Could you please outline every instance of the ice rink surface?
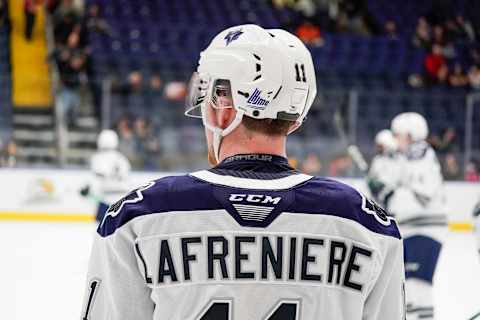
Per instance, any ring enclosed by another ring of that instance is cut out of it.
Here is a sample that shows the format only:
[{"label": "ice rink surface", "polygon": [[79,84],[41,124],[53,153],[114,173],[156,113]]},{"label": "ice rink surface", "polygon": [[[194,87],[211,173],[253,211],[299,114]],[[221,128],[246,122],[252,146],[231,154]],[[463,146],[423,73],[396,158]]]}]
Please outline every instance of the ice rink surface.
[{"label": "ice rink surface", "polygon": [[[1,320],[28,320],[32,319],[65,320],[80,319],[86,272],[95,224],[85,223],[41,223],[19,222],[0,222],[0,247],[1,251],[0,274],[0,282]],[[440,260],[436,280],[436,290],[437,320],[466,320],[476,312],[480,311],[480,263],[477,257],[473,233],[451,233],[446,241]]]}]

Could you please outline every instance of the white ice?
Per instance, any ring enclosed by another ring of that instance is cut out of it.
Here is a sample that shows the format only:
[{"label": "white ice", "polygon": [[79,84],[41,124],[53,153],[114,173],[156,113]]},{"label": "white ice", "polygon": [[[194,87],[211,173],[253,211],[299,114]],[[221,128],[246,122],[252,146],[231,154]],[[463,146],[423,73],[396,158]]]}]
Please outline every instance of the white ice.
[{"label": "white ice", "polygon": [[[85,277],[95,224],[79,223],[42,223],[20,222],[1,222],[0,227],[0,250],[1,254],[0,267],[0,318],[7,320],[45,319],[52,320],[67,320],[80,319],[85,282]],[[480,262],[476,252],[473,233],[451,233],[446,241],[439,263],[435,287],[437,320],[466,320],[480,310]]]}]

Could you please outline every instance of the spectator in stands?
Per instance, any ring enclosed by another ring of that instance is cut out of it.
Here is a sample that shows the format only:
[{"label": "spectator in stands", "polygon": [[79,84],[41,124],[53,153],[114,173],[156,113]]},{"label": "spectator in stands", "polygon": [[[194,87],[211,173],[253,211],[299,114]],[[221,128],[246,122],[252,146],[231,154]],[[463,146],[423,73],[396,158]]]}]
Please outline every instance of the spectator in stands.
[{"label": "spectator in stands", "polygon": [[468,75],[469,83],[472,89],[476,90],[480,90],[480,68],[479,64],[476,64],[471,67],[469,72]]},{"label": "spectator in stands", "polygon": [[80,93],[81,86],[86,82],[86,54],[81,50],[77,48],[78,41],[78,37],[70,37],[69,40],[68,47],[58,49],[55,55],[59,72],[61,83],[61,88],[59,94],[59,101],[61,101],[63,114],[70,127],[74,124],[76,110],[80,105],[81,100]]},{"label": "spectator in stands", "polygon": [[109,34],[111,33],[111,29],[107,22],[101,15],[100,5],[93,3],[88,6],[86,13],[82,20],[79,32],[80,36],[80,46],[85,47],[88,45],[88,38],[89,34],[94,33],[100,33]]},{"label": "spectator in stands", "polygon": [[149,109],[151,109],[155,107],[159,103],[163,93],[162,91],[163,83],[161,78],[159,74],[155,73],[150,77],[149,82],[149,86],[147,91],[145,95],[145,106]]},{"label": "spectator in stands", "polygon": [[152,126],[142,117],[138,117],[134,123],[134,131],[136,143],[136,150],[138,155],[140,159],[139,164],[142,168],[151,170],[156,169],[157,166],[158,154],[160,150],[159,146],[159,142],[153,133]]},{"label": "spectator in stands", "polygon": [[17,147],[14,141],[12,140],[7,143],[4,145],[0,139],[0,167],[13,167],[16,165]]},{"label": "spectator in stands", "polygon": [[138,116],[138,112],[144,107],[144,98],[145,92],[143,76],[139,71],[136,70],[129,73],[126,79],[120,81],[122,82],[113,84],[113,92],[119,95],[121,100],[121,108],[123,108],[124,113],[132,113]]},{"label": "spectator in stands", "polygon": [[458,180],[462,178],[462,174],[456,157],[454,153],[447,153],[444,158],[444,160],[442,166],[443,175],[446,180]]},{"label": "spectator in stands", "polygon": [[448,153],[458,152],[458,148],[457,139],[457,133],[454,127],[449,127],[442,130],[440,136],[435,135],[430,136],[428,140],[431,145],[435,149],[439,156],[442,156]]},{"label": "spectator in stands", "polygon": [[473,159],[472,161],[467,164],[465,171],[465,180],[471,182],[480,182],[480,169],[479,171],[480,165],[480,161],[477,159]]},{"label": "spectator in stands", "polygon": [[54,33],[55,41],[57,46],[66,46],[73,33],[75,35],[72,37],[78,37],[81,27],[81,11],[73,5],[73,1],[64,1],[55,9],[53,18],[54,24]]},{"label": "spectator in stands", "polygon": [[302,172],[304,172],[308,174],[319,174],[322,168],[322,166],[320,160],[317,155],[313,153],[309,153],[305,159],[302,163],[302,167],[301,168]]},{"label": "spectator in stands", "polygon": [[430,47],[431,40],[430,27],[430,26],[426,18],[422,16],[418,20],[418,21],[414,37],[413,38],[413,44],[417,47],[426,49]]},{"label": "spectator in stands", "polygon": [[322,46],[324,45],[324,41],[321,34],[320,28],[316,25],[315,25],[308,21],[304,21],[296,30],[296,34],[305,44],[315,46]]},{"label": "spectator in stands", "polygon": [[468,86],[469,82],[469,80],[467,76],[463,70],[462,65],[459,63],[455,63],[453,70],[453,71],[449,76],[448,81],[451,87],[464,87]]},{"label": "spectator in stands", "polygon": [[8,8],[7,1],[5,0],[0,0],[0,28],[5,25],[7,24],[8,18]]},{"label": "spectator in stands", "polygon": [[445,83],[447,79],[448,73],[448,69],[447,62],[442,52],[442,48],[439,44],[435,43],[432,47],[431,52],[425,57],[424,65],[426,73],[426,79],[427,83],[433,84],[438,83]]},{"label": "spectator in stands", "polygon": [[138,168],[139,163],[137,154],[136,149],[136,143],[134,134],[130,126],[129,119],[125,116],[119,120],[116,128],[119,138],[119,146],[118,148],[119,152],[126,156],[131,163],[133,168]]},{"label": "spectator in stands", "polygon": [[384,32],[387,37],[392,40],[396,40],[398,39],[397,28],[395,21],[391,20],[387,20],[384,26]]},{"label": "spectator in stands", "polygon": [[166,84],[164,92],[165,97],[167,100],[179,102],[184,100],[185,97],[187,92],[186,84],[184,82],[180,81],[173,81]]},{"label": "spectator in stands", "polygon": [[33,32],[35,24],[36,17],[37,11],[41,9],[42,1],[40,0],[24,0],[24,4],[25,24],[25,36],[26,40],[31,41],[33,37]]},{"label": "spectator in stands", "polygon": [[329,167],[329,176],[333,177],[340,176],[347,176],[352,174],[354,169],[354,167],[352,159],[349,155],[341,155],[330,162]]},{"label": "spectator in stands", "polygon": [[476,38],[475,30],[471,22],[467,20],[466,21],[462,15],[457,15],[456,19],[455,20],[458,32],[458,36],[464,38],[468,39],[471,43],[475,42]]},{"label": "spectator in stands", "polygon": [[160,91],[162,87],[163,83],[161,78],[159,74],[153,74],[150,78],[150,89],[154,91]]}]

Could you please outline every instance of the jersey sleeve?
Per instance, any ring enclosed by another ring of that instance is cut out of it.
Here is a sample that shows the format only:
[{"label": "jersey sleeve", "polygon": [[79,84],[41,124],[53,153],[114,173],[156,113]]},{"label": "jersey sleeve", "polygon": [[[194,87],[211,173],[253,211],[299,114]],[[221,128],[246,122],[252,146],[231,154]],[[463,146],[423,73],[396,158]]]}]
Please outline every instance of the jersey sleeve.
[{"label": "jersey sleeve", "polygon": [[405,286],[404,288],[405,279],[403,255],[403,245],[401,240],[396,239],[392,239],[390,247],[385,256],[385,259],[380,273],[367,297],[364,310],[363,320],[379,320],[387,318],[390,320],[405,320]]},{"label": "jersey sleeve", "polygon": [[154,304],[150,297],[151,291],[143,272],[139,261],[143,258],[136,248],[135,243],[137,235],[132,224],[127,223],[132,217],[149,210],[143,192],[154,184],[150,183],[140,188],[135,190],[110,207],[104,219],[100,225],[96,233],[92,250],[87,277],[87,283],[82,312],[82,320],[126,320],[130,319],[141,320],[152,319],[154,310]]},{"label": "jersey sleeve", "polygon": [[152,319],[154,305],[150,297],[150,291],[138,267],[134,249],[135,247],[133,241],[121,231],[107,237],[96,235],[92,251],[87,278],[87,284],[82,313],[82,320],[102,320],[107,319],[116,320],[137,319],[135,320]]}]

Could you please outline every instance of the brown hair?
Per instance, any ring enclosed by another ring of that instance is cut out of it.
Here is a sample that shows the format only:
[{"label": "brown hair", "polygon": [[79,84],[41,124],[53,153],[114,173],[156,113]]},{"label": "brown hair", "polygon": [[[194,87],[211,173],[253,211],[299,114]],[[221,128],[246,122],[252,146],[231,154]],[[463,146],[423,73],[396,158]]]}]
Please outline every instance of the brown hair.
[{"label": "brown hair", "polygon": [[295,121],[284,120],[280,119],[256,119],[244,115],[242,121],[243,126],[247,129],[251,131],[263,134],[269,136],[286,136],[291,128],[295,123]]}]

